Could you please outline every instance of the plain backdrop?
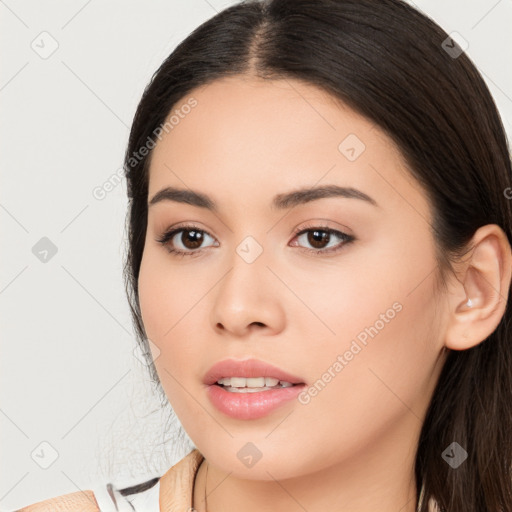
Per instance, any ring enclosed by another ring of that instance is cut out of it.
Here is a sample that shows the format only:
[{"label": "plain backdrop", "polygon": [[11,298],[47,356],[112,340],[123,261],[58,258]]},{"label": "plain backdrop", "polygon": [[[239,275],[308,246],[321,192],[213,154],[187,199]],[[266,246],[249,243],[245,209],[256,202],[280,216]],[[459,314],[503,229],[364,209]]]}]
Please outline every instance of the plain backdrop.
[{"label": "plain backdrop", "polygon": [[[194,28],[234,2],[213,0],[128,0],[36,0],[0,0],[0,39],[3,51],[0,69],[1,130],[0,137],[2,170],[0,193],[1,246],[0,285],[1,325],[0,394],[0,510],[7,511],[50,497],[87,488],[109,480],[125,486],[161,474],[189,451],[190,447],[165,442],[163,415],[149,385],[149,377],[137,351],[122,276],[125,241],[126,187],[123,179],[105,195],[97,192],[107,182],[115,182],[120,168],[131,122],[144,87],[161,62]],[[480,70],[499,107],[509,138],[512,131],[512,6],[511,0],[418,0],[414,3],[448,32],[458,32],[468,43],[467,53]]]}]

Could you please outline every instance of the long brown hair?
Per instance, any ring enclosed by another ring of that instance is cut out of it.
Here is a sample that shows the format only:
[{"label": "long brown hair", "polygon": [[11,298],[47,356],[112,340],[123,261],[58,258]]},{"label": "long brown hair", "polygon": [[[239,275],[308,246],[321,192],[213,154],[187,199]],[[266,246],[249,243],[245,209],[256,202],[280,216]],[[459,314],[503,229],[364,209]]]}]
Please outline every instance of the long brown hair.
[{"label": "long brown hair", "polygon": [[[126,289],[139,342],[151,359],[140,311],[137,285],[147,226],[148,174],[150,151],[142,157],[139,150],[153,140],[175,104],[196,88],[228,75],[247,74],[269,79],[296,78],[325,90],[382,128],[398,146],[414,178],[422,185],[432,206],[433,216],[432,231],[437,250],[440,282],[460,255],[466,251],[468,242],[478,227],[491,223],[499,224],[512,244],[512,212],[505,192],[511,185],[511,162],[505,132],[493,99],[479,72],[458,45],[432,20],[400,0],[274,0],[266,1],[247,1],[228,7],[195,29],[166,59],[146,87],[134,118],[125,158],[129,200],[127,221],[129,242],[125,265]],[[415,472],[419,512],[426,512],[429,499],[433,497],[442,509],[452,512],[512,512],[512,342],[510,334],[511,311],[508,307],[498,327],[485,341],[468,350],[450,352],[441,373],[422,428],[416,456]],[[444,461],[441,454],[455,440],[467,451],[468,459],[455,470]],[[153,380],[160,384],[152,360],[148,360]]]}]

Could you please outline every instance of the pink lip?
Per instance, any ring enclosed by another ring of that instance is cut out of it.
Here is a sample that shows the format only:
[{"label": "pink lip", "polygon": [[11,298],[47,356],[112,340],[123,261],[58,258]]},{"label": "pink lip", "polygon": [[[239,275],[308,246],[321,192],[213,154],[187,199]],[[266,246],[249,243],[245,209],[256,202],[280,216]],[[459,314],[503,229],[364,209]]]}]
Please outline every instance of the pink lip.
[{"label": "pink lip", "polygon": [[221,412],[235,419],[248,420],[257,419],[269,414],[285,403],[293,399],[305,388],[306,384],[299,384],[289,387],[264,391],[248,393],[239,393],[226,391],[224,388],[216,384],[208,385],[206,390],[209,398],[213,405]]},{"label": "pink lip", "polygon": [[282,370],[277,367],[256,359],[237,360],[233,359],[226,359],[215,364],[210,368],[203,379],[203,383],[209,385],[216,383],[220,379],[226,377],[273,377],[283,381],[289,382],[293,384],[299,384],[304,383],[303,379],[290,374]]},{"label": "pink lip", "polygon": [[[228,359],[215,364],[207,373],[202,382],[207,385],[207,394],[213,405],[221,412],[233,418],[246,420],[259,418],[267,415],[285,403],[296,397],[306,386],[303,379],[290,374],[274,366],[255,359],[241,360]],[[273,377],[296,385],[293,386],[251,393],[239,393],[226,391],[222,386],[217,385],[216,381],[224,377]]]}]

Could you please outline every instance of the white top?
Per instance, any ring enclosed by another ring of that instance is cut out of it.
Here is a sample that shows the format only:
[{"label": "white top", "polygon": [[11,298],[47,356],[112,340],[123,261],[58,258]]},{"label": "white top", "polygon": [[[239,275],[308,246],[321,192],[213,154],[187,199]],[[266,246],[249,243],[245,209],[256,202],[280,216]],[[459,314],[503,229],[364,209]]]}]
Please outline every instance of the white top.
[{"label": "white top", "polygon": [[101,512],[160,512],[159,503],[159,497],[160,481],[158,481],[152,487],[143,491],[123,496],[115,486],[110,483],[93,488],[92,490]]}]

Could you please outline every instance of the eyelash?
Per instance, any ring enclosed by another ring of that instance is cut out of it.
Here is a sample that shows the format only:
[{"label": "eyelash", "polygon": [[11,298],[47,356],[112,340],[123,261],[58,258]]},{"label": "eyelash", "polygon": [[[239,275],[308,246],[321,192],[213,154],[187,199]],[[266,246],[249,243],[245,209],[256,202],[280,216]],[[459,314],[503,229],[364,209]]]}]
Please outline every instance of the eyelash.
[{"label": "eyelash", "polygon": [[[310,225],[294,231],[294,238],[311,231],[318,231],[328,233],[342,239],[342,244],[334,248],[324,249],[309,249],[299,246],[299,248],[307,252],[318,254],[327,254],[336,253],[355,240],[353,236],[326,226]],[[179,250],[169,247],[168,243],[173,239],[176,234],[185,231],[197,231],[207,235],[213,238],[208,232],[190,224],[186,224],[166,231],[160,238],[155,240],[166,248],[170,253],[177,257],[190,256],[197,256],[207,248],[202,248],[194,250],[184,251]]]}]

